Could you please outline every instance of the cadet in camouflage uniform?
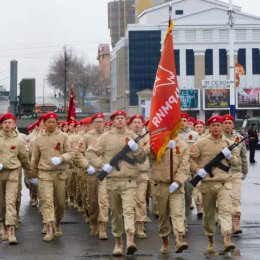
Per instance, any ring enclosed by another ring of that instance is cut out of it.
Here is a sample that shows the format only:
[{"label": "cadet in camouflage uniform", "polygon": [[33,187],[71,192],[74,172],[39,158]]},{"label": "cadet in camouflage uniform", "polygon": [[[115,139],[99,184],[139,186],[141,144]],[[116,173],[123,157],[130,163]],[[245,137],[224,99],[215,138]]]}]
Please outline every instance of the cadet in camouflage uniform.
[{"label": "cadet in camouflage uniform", "polygon": [[[233,234],[238,234],[243,232],[240,227],[241,209],[241,193],[242,179],[246,178],[248,171],[248,162],[246,152],[246,147],[245,143],[241,143],[237,148],[242,163],[241,166],[236,166],[238,167],[231,166],[232,176],[232,212]],[[239,142],[243,137],[239,133],[234,130],[234,116],[227,114],[223,116],[223,132],[226,138],[234,142]]]}]

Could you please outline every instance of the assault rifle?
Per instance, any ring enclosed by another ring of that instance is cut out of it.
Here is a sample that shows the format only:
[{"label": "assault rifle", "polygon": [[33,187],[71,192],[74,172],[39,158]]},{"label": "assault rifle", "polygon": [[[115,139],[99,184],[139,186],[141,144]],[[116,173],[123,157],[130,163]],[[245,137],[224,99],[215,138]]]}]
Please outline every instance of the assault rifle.
[{"label": "assault rifle", "polygon": [[[119,164],[120,161],[125,161],[130,164],[134,165],[136,163],[135,159],[128,156],[128,154],[131,150],[127,143],[122,149],[122,150],[118,152],[115,156],[112,157],[109,163],[112,167],[115,167],[117,171],[120,171]],[[106,171],[102,170],[101,171],[98,175],[97,178],[101,181],[106,177],[108,173]],[[134,140],[137,144],[139,140],[140,140],[146,135],[148,134],[148,131],[146,131],[143,135],[136,137]]]},{"label": "assault rifle", "polygon": [[[215,168],[217,167],[226,172],[230,171],[229,170],[229,167],[221,163],[221,160],[225,158],[224,154],[221,152],[217,154],[215,158],[214,158],[210,161],[204,166],[204,170],[208,173],[211,178],[215,176],[213,175],[212,171],[214,167]],[[204,178],[200,177],[202,176],[196,175],[190,182],[193,186],[194,187]],[[237,146],[244,141],[244,140],[248,138],[246,137],[240,140],[240,141],[229,146],[228,149],[231,151]]]}]

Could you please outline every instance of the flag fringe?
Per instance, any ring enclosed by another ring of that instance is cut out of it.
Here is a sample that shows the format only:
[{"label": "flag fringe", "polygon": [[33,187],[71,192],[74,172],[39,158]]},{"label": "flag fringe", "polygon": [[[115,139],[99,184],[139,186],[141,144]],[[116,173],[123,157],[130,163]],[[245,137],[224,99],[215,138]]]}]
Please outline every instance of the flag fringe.
[{"label": "flag fringe", "polygon": [[180,119],[177,123],[175,127],[174,128],[165,139],[165,141],[163,145],[161,147],[157,154],[157,162],[161,163],[161,158],[167,147],[169,141],[172,139],[176,138],[178,136],[178,132],[182,124],[182,120]]}]

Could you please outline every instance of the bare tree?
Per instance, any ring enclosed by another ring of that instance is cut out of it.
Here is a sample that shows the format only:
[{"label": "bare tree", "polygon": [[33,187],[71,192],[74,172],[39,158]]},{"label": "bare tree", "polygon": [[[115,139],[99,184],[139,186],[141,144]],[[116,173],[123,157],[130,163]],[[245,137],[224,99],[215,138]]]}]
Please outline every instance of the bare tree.
[{"label": "bare tree", "polygon": [[[98,84],[98,66],[94,64],[89,62],[85,56],[77,56],[75,52],[71,49],[66,49],[64,48],[62,52],[57,55],[53,60],[48,72],[47,79],[49,84],[54,90],[63,95],[65,94],[65,67],[66,65],[67,89],[67,94],[71,85],[74,84],[77,101],[81,100],[81,104],[84,104],[84,98],[89,91],[95,94]],[[66,51],[66,61],[64,54]]]}]

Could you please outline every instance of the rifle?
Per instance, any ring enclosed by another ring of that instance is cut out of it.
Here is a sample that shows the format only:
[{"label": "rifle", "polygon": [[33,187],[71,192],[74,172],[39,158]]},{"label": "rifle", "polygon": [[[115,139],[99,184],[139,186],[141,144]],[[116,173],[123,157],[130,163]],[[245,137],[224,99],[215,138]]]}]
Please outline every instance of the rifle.
[{"label": "rifle", "polygon": [[[217,154],[215,158],[214,158],[210,161],[204,166],[204,170],[208,173],[211,178],[215,176],[213,175],[212,171],[214,167],[215,168],[217,167],[226,172],[230,171],[229,170],[229,167],[221,163],[221,160],[225,158],[224,154],[221,152]],[[200,177],[202,176],[196,175],[190,182],[193,186],[194,187],[204,178]],[[231,145],[227,148],[231,151],[237,146],[244,141],[244,140],[248,138],[246,137],[244,138],[238,142]]]},{"label": "rifle", "polygon": [[[135,159],[132,158],[127,155],[131,150],[127,143],[122,149],[122,150],[112,157],[109,163],[112,167],[115,167],[117,171],[121,171],[120,170],[118,163],[123,160],[130,164],[134,165],[136,163]],[[101,181],[105,178],[108,173],[106,171],[102,170],[101,171],[98,175],[97,178]],[[134,140],[137,144],[139,140],[140,140],[146,135],[148,134],[148,131],[146,131],[143,135],[136,137]]]}]

